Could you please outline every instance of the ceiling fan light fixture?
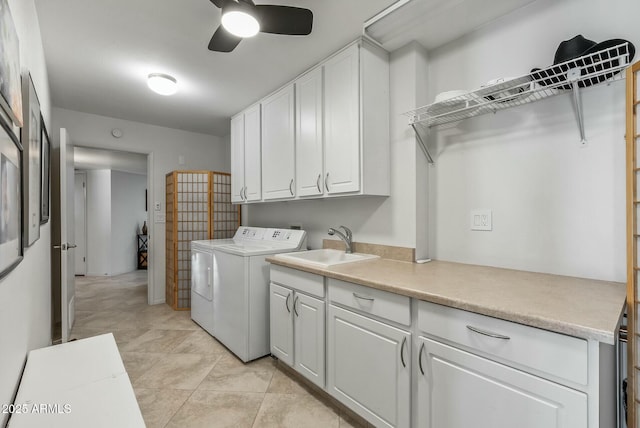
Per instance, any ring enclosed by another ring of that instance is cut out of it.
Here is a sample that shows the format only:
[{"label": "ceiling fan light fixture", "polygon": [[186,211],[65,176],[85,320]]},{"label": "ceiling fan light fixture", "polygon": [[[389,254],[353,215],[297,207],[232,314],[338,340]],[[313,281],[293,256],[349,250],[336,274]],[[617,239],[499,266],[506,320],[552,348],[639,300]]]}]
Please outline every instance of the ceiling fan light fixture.
[{"label": "ceiling fan light fixture", "polygon": [[148,75],[148,79],[147,83],[149,88],[153,91],[161,95],[165,95],[166,96],[175,94],[177,91],[177,82],[175,78],[169,75],[160,73],[153,73]]},{"label": "ceiling fan light fixture", "polygon": [[223,8],[221,20],[222,26],[230,33],[238,37],[246,38],[255,36],[260,30],[260,25],[254,14],[253,8],[243,3],[239,3],[231,2],[231,4]]}]

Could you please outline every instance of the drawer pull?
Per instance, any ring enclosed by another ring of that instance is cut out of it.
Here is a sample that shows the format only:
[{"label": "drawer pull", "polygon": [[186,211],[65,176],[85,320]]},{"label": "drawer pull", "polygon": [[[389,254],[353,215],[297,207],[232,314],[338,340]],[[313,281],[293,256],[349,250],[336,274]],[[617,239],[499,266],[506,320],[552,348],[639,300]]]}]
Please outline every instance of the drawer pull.
[{"label": "drawer pull", "polygon": [[286,298],[285,304],[286,306],[286,310],[287,308],[288,313],[291,313],[291,311],[289,307],[289,301],[291,294],[292,293],[289,293]]},{"label": "drawer pull", "polygon": [[404,358],[404,350],[406,342],[406,337],[404,337],[401,346],[401,352],[400,354],[401,360],[403,367],[406,367],[406,364]]},{"label": "drawer pull", "polygon": [[510,337],[508,336],[503,335],[479,329],[475,327],[469,325],[465,326],[470,330],[476,333],[490,337],[498,339],[506,340],[510,340]]},{"label": "drawer pull", "polygon": [[354,292],[353,291],[353,296],[357,298],[363,300],[372,301],[376,300],[374,298],[362,296]]},{"label": "drawer pull", "polygon": [[422,363],[422,354],[424,350],[425,346],[425,345],[424,341],[421,345],[419,352],[418,359],[419,367],[420,371],[422,374],[423,375],[425,374]]},{"label": "drawer pull", "polygon": [[296,296],[293,303],[293,308],[295,315],[299,317],[299,314],[296,308],[296,305],[299,299],[299,296]]}]

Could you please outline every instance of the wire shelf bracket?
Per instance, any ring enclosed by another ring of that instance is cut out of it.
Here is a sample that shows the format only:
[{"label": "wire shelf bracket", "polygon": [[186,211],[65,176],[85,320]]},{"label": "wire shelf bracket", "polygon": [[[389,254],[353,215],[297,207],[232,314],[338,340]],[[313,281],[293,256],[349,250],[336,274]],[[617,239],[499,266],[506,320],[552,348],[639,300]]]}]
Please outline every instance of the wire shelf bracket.
[{"label": "wire shelf bracket", "polygon": [[527,104],[557,95],[571,92],[582,145],[586,145],[587,141],[585,133],[584,118],[581,97],[581,89],[603,83],[609,83],[626,78],[622,71],[630,65],[630,43],[626,42],[612,47],[542,69],[534,69],[529,74],[481,88],[461,95],[428,105],[404,113],[409,119],[409,124],[413,129],[429,163],[435,163],[427,144],[430,128],[502,110]]}]

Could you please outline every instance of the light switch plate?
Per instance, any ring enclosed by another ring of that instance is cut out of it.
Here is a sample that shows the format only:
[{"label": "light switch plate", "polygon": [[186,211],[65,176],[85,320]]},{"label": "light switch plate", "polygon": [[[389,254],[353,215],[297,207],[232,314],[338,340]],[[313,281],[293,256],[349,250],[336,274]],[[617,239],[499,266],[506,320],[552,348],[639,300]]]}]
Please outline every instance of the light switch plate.
[{"label": "light switch plate", "polygon": [[483,210],[471,210],[470,221],[471,230],[484,231],[492,231],[492,210],[481,209]]},{"label": "light switch plate", "polygon": [[161,203],[159,202],[155,202],[154,207],[155,211],[161,211]]}]

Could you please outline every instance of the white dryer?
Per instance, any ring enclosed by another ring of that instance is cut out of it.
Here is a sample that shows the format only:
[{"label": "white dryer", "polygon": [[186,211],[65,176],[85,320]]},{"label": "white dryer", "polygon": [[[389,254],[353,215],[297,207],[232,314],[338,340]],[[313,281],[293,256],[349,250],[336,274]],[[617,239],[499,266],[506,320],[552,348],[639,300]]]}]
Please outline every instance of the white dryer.
[{"label": "white dryer", "polygon": [[306,232],[298,230],[246,227],[240,227],[232,240],[192,241],[192,319],[220,341],[242,360],[246,362],[270,354],[269,328],[269,264],[264,260],[268,255],[298,251],[306,249]]}]

